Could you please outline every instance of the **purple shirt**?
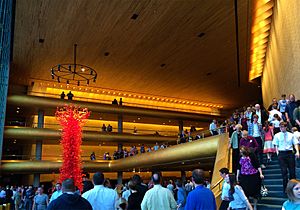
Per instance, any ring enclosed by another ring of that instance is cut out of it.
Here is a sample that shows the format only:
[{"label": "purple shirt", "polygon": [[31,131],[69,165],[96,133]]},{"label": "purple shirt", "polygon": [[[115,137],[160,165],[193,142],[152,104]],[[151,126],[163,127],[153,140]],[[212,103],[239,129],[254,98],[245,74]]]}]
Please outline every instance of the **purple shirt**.
[{"label": "purple shirt", "polygon": [[240,162],[239,162],[241,166],[241,174],[244,175],[252,175],[257,173],[258,171],[252,164],[250,157],[241,157]]},{"label": "purple shirt", "polygon": [[255,152],[259,146],[257,142],[254,137],[250,136],[246,137],[248,138],[241,138],[240,143],[240,147],[242,146],[252,149],[253,152]]}]

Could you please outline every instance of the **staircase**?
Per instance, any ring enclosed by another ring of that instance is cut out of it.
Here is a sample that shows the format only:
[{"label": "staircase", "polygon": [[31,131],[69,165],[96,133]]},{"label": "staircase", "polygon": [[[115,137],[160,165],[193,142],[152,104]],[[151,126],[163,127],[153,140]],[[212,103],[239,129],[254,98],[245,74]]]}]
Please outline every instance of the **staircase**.
[{"label": "staircase", "polygon": [[282,209],[282,205],[287,199],[286,195],[284,195],[283,190],[282,184],[283,184],[281,173],[281,171],[278,160],[277,156],[276,155],[272,158],[272,162],[270,164],[266,165],[266,169],[263,169],[263,173],[265,178],[264,183],[268,190],[268,196],[266,197],[262,197],[262,199],[258,202],[257,209],[260,210],[280,210]]}]

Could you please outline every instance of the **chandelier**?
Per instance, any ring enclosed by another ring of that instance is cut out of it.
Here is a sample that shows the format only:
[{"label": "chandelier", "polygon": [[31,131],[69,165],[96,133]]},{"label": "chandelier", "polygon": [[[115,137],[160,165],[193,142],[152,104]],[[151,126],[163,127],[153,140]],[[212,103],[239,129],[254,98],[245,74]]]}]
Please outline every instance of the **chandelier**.
[{"label": "chandelier", "polygon": [[58,83],[67,83],[67,85],[72,84],[77,84],[78,86],[81,84],[85,84],[89,85],[91,81],[96,83],[97,76],[97,72],[92,68],[88,66],[76,63],[77,44],[74,44],[74,63],[63,64],[59,64],[51,68],[51,76],[53,80],[57,80]]}]

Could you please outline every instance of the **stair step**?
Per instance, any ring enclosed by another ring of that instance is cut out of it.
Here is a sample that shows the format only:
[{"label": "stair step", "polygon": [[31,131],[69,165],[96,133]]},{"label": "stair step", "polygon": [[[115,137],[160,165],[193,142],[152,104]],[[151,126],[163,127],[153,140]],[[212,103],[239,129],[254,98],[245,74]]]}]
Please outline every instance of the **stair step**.
[{"label": "stair step", "polygon": [[262,182],[266,185],[280,185],[278,184],[282,185],[283,184],[283,180],[281,179],[266,179]]},{"label": "stair step", "polygon": [[283,185],[282,184],[280,185],[265,185],[268,190],[271,191],[282,191],[283,193]]},{"label": "stair step", "polygon": [[262,169],[264,170],[269,169],[279,169],[277,168],[281,169],[280,168],[279,164],[273,164],[275,165],[271,164],[267,164],[269,165],[266,165],[266,169]]},{"label": "stair step", "polygon": [[266,197],[273,197],[286,198],[286,194],[283,193],[282,190],[276,191],[272,191],[268,189],[268,196]]},{"label": "stair step", "polygon": [[277,205],[281,205],[288,199],[286,198],[270,197],[263,197],[260,201],[259,203],[262,204],[266,204]]},{"label": "stair step", "polygon": [[263,172],[265,174],[281,174],[281,169],[279,168],[277,169],[264,169]]},{"label": "stair step", "polygon": [[280,210],[282,209],[282,205],[278,205],[264,204],[257,204],[257,210]]},{"label": "stair step", "polygon": [[282,175],[280,174],[264,174],[264,170],[263,172],[265,179],[265,180],[270,179],[271,180],[278,179],[282,179]]}]

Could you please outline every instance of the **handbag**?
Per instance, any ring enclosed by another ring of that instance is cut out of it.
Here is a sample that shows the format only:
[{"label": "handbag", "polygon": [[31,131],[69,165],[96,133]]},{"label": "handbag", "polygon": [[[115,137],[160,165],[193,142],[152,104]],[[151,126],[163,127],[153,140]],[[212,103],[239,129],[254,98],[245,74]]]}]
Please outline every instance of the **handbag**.
[{"label": "handbag", "polygon": [[261,196],[264,197],[266,197],[268,194],[268,190],[264,184],[262,183],[261,185],[261,189],[260,193],[261,191]]}]

